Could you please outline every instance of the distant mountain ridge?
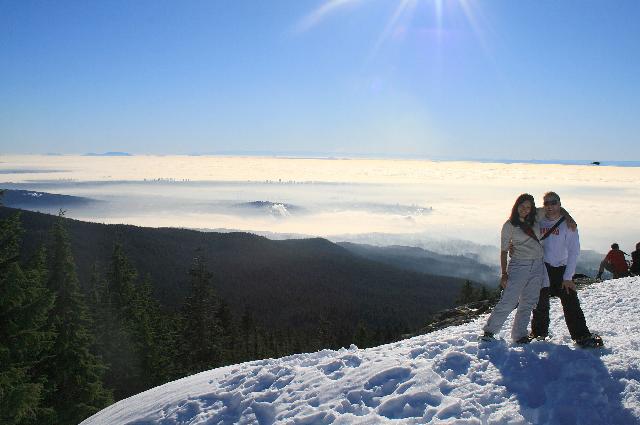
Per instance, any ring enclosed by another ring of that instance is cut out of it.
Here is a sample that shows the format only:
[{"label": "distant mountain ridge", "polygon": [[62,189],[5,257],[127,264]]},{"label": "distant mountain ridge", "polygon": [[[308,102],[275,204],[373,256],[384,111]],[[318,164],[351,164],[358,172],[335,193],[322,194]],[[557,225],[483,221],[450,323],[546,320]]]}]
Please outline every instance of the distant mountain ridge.
[{"label": "distant mountain ridge", "polygon": [[113,152],[97,153],[89,152],[91,153],[86,153],[82,156],[133,156],[132,154],[125,152]]},{"label": "distant mountain ridge", "polygon": [[388,246],[384,247],[346,242],[340,242],[339,245],[360,256],[404,269],[430,274],[455,277],[489,285],[495,285],[496,277],[499,273],[499,267],[486,265],[468,257],[460,255],[444,255],[421,248],[404,246]]},{"label": "distant mountain ridge", "polygon": [[5,189],[2,198],[2,204],[8,207],[35,210],[43,209],[51,211],[60,208],[64,208],[89,204],[99,201],[90,198],[67,195],[49,193],[39,191],[23,190]]},{"label": "distant mountain ridge", "polygon": [[[498,264],[492,265],[481,262],[478,258],[461,255],[441,254],[423,248],[399,245],[385,246],[378,246],[345,242],[338,242],[339,245],[356,254],[368,259],[395,266],[402,269],[437,275],[466,279],[492,287],[496,286],[500,270]],[[581,250],[575,272],[593,277],[597,273],[598,267],[603,255],[591,250]]]}]

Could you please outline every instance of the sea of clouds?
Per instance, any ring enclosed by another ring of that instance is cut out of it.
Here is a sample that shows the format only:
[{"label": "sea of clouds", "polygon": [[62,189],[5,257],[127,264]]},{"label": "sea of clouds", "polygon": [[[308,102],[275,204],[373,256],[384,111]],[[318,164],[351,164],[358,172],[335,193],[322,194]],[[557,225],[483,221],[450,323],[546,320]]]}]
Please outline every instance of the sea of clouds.
[{"label": "sea of clouds", "polygon": [[449,161],[199,156],[148,156],[100,157],[72,155],[5,155],[0,158],[0,187],[39,191],[84,197],[99,201],[67,209],[67,217],[105,223],[124,223],[145,226],[162,226],[253,231],[265,234],[295,236],[310,235],[378,244],[401,244],[428,247],[439,241],[468,241],[475,244],[498,246],[500,228],[518,195],[524,192],[532,193],[540,204],[544,192],[552,189],[561,195],[563,203],[579,223],[582,248],[605,252],[614,240],[626,251],[631,251],[640,239],[638,216],[640,209],[640,167]]}]

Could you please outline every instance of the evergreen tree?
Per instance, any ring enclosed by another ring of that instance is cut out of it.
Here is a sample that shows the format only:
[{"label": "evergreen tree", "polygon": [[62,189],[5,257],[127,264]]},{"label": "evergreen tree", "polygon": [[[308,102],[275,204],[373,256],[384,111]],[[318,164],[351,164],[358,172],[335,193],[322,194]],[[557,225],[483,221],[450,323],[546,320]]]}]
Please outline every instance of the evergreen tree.
[{"label": "evergreen tree", "polygon": [[460,294],[458,299],[458,303],[463,304],[469,303],[475,300],[474,291],[474,289],[470,280],[466,280],[462,288],[461,289]]},{"label": "evergreen tree", "polygon": [[86,303],[90,312],[95,312],[101,306],[105,305],[105,301],[103,297],[106,292],[106,283],[102,277],[97,263],[92,263],[88,286],[86,290]]},{"label": "evergreen tree", "polygon": [[223,349],[222,358],[222,362],[224,365],[236,363],[237,355],[235,351],[239,342],[238,330],[231,311],[227,303],[220,299],[219,302],[219,307],[217,316],[222,330],[222,337],[221,345]]},{"label": "evergreen tree", "polygon": [[43,368],[47,377],[46,403],[55,410],[58,424],[76,424],[111,403],[111,394],[103,387],[102,378],[105,367],[101,362],[90,350],[93,343],[93,337],[90,333],[91,326],[86,306],[80,290],[68,236],[61,215],[52,230],[52,242],[48,258],[48,288],[55,294],[55,303],[50,315],[49,321],[55,332],[54,344]]},{"label": "evergreen tree", "polygon": [[20,218],[19,214],[16,214],[0,221],[0,267],[7,269],[10,264],[17,263],[19,257],[22,231],[20,224]]},{"label": "evergreen tree", "polygon": [[491,298],[491,294],[484,284],[481,287],[479,297],[478,295],[479,300],[487,300]]},{"label": "evergreen tree", "polygon": [[356,346],[360,348],[366,348],[370,346],[371,340],[370,334],[363,321],[360,321],[357,326],[355,334],[353,338]]},{"label": "evergreen tree", "polygon": [[94,328],[98,339],[95,349],[107,361],[108,369],[105,380],[108,386],[114,390],[114,396],[118,400],[161,384],[178,376],[174,363],[177,356],[174,351],[176,330],[175,320],[162,312],[160,305],[153,297],[150,277],[145,278],[139,285],[136,281],[138,274],[127,258],[121,245],[115,244],[106,280],[102,278],[96,266],[93,267],[88,293],[95,322]]},{"label": "evergreen tree", "polygon": [[52,336],[47,326],[47,316],[53,305],[53,295],[45,288],[42,278],[45,274],[43,269],[24,272],[18,261],[21,231],[19,214],[0,221],[0,423],[9,425],[51,422],[52,410],[42,407],[43,389],[43,379],[37,375],[37,364],[50,345]]},{"label": "evergreen tree", "polygon": [[193,373],[210,369],[221,365],[223,349],[223,333],[219,318],[219,300],[212,286],[212,274],[208,271],[204,262],[200,257],[196,257],[189,273],[191,290],[189,295],[186,299],[183,308],[183,318],[181,336],[181,358],[184,362],[185,373]]},{"label": "evergreen tree", "polygon": [[116,244],[114,247],[103,293],[99,296],[103,300],[106,317],[100,327],[100,334],[96,336],[101,340],[100,345],[100,351],[108,368],[104,381],[108,388],[113,389],[115,399],[118,400],[139,392],[145,388],[143,381],[141,359],[138,353],[133,331],[135,319],[135,281],[138,274],[128,261],[120,244]]},{"label": "evergreen tree", "polygon": [[314,344],[314,348],[317,349],[330,348],[335,346],[335,341],[332,323],[328,319],[326,316],[321,316],[318,321],[318,327],[316,332],[316,336]]},{"label": "evergreen tree", "polygon": [[178,312],[171,312],[159,310],[160,316],[154,324],[154,349],[158,351],[159,355],[158,360],[153,367],[157,368],[152,377],[159,382],[152,384],[155,386],[174,380],[183,376],[179,367],[178,335],[180,330],[180,316]]},{"label": "evergreen tree", "polygon": [[255,353],[252,352],[250,342],[252,337],[256,330],[255,322],[251,311],[246,305],[243,314],[240,321],[241,343],[241,347],[240,360],[248,360],[255,357]]},{"label": "evergreen tree", "polygon": [[131,318],[133,317],[131,310],[133,306],[132,302],[135,294],[135,282],[137,278],[137,273],[125,255],[124,250],[121,244],[115,244],[111,259],[111,266],[108,275],[107,293],[109,298],[110,305],[119,316]]},{"label": "evergreen tree", "polygon": [[172,354],[168,348],[174,346],[172,339],[174,335],[161,312],[159,303],[152,297],[152,289],[150,277],[149,276],[136,288],[136,295],[132,311],[134,316],[132,330],[137,352],[141,360],[141,369],[142,385],[146,388],[153,387],[165,382],[168,377],[172,375],[170,358]]},{"label": "evergreen tree", "polygon": [[94,342],[92,348],[93,353],[105,362],[105,374],[103,380],[108,388],[113,388],[108,385],[108,378],[110,370],[108,363],[106,359],[106,354],[110,345],[107,337],[110,333],[110,328],[114,322],[111,312],[107,289],[107,284],[96,263],[94,263],[91,269],[91,273],[86,291],[86,297],[87,305],[91,320],[91,332],[94,337]]}]

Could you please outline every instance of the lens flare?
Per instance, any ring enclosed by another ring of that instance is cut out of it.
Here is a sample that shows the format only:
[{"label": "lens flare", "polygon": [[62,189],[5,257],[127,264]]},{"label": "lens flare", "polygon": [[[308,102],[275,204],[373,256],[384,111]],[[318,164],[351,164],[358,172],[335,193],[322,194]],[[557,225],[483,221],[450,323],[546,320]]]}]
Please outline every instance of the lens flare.
[{"label": "lens flare", "polygon": [[299,21],[295,28],[299,32],[306,32],[322,22],[328,15],[344,6],[360,2],[360,0],[327,0],[312,12]]},{"label": "lens flare", "polygon": [[[477,3],[472,0],[399,0],[387,22],[381,34],[374,43],[368,59],[375,57],[386,42],[395,35],[402,33],[411,33],[417,17],[425,18],[431,22],[430,31],[436,38],[438,49],[442,41],[446,18],[453,20],[459,15],[463,17],[474,36],[486,54],[489,54],[488,44],[485,36],[487,29],[486,21],[482,16]],[[297,32],[306,32],[322,24],[328,16],[350,5],[362,5],[367,3],[360,0],[327,0],[297,23],[296,28]],[[428,16],[417,15],[424,11],[428,12]]]}]

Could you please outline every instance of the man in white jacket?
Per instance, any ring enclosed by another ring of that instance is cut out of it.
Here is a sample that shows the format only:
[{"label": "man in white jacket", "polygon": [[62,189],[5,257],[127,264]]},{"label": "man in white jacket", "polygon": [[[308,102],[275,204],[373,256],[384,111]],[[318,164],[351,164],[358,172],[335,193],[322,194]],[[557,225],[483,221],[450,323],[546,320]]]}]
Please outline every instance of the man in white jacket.
[{"label": "man in white jacket", "polygon": [[550,300],[550,296],[556,296],[560,298],[564,313],[565,320],[572,339],[580,346],[593,347],[602,345],[602,341],[599,336],[591,334],[586,324],[585,318],[577,294],[575,284],[572,279],[575,272],[577,260],[580,250],[578,230],[573,231],[569,230],[567,223],[563,221],[554,229],[554,225],[562,218],[560,197],[554,192],[549,192],[544,195],[544,216],[539,221],[540,231],[544,252],[544,260],[549,280],[547,286],[541,289],[538,303],[532,314],[531,333],[531,338],[544,338],[548,337]]}]

